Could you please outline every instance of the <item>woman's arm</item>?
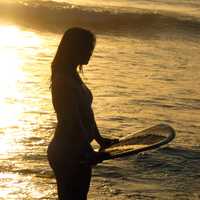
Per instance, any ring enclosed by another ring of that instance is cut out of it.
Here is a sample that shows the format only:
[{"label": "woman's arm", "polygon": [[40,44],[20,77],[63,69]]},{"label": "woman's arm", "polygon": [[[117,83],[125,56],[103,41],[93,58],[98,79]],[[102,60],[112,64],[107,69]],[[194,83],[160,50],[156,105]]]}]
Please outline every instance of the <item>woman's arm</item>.
[{"label": "woman's arm", "polygon": [[91,121],[94,133],[92,134],[94,134],[94,138],[100,146],[100,149],[103,149],[108,147],[115,143],[119,142],[119,140],[117,139],[110,139],[102,137],[97,126],[93,110],[92,109],[91,107]]},{"label": "woman's arm", "polygon": [[92,126],[92,130],[94,135],[94,138],[98,143],[101,142],[101,141],[103,137],[101,135],[97,126],[93,110],[91,107],[90,112],[91,117],[90,115],[91,122],[90,122]]}]

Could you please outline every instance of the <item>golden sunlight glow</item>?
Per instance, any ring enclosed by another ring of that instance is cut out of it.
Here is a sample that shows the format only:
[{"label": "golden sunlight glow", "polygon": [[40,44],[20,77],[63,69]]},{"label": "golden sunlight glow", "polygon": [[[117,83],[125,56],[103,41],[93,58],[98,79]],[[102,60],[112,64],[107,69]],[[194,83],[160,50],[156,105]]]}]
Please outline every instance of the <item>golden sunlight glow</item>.
[{"label": "golden sunlight glow", "polygon": [[11,126],[15,126],[18,120],[18,116],[23,112],[23,105],[16,102],[23,98],[23,94],[20,91],[18,87],[18,82],[25,80],[25,73],[21,70],[24,63],[27,48],[30,52],[29,47],[32,47],[40,45],[40,40],[38,36],[34,33],[20,30],[17,26],[0,26],[0,67],[1,65],[0,74],[0,92],[1,90],[0,97],[0,129]]},{"label": "golden sunlight glow", "polygon": [[5,154],[11,153],[16,151],[18,145],[16,143],[14,139],[13,141],[13,135],[11,134],[7,134],[5,135],[1,135],[0,140],[0,154],[2,159],[3,159],[3,155],[8,156],[6,155]]},{"label": "golden sunlight glow", "polygon": [[37,35],[32,32],[28,32],[20,30],[21,29],[15,26],[1,26],[0,29],[0,42],[1,46],[7,47],[12,46],[18,47],[21,46],[21,47],[26,46],[32,46],[40,44],[41,41],[40,40]]}]

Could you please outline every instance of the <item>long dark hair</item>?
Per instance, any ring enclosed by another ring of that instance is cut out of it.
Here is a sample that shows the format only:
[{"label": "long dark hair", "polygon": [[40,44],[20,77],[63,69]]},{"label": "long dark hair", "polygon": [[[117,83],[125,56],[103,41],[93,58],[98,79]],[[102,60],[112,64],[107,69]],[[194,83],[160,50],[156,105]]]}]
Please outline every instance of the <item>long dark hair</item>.
[{"label": "long dark hair", "polygon": [[52,70],[51,79],[51,85],[53,84],[55,79],[56,75],[70,73],[71,69],[69,68],[76,66],[80,66],[78,67],[82,68],[83,60],[85,59],[92,54],[94,47],[95,47],[96,39],[94,34],[88,30],[78,27],[74,27],[69,29],[64,33],[64,34],[59,45],[55,56],[51,65],[51,72]]}]

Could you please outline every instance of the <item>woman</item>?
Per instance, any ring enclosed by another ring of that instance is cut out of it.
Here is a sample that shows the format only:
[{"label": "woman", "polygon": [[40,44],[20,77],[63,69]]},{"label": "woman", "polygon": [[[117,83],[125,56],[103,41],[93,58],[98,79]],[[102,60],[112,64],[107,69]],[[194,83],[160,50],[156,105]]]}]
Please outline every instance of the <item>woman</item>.
[{"label": "woman", "polygon": [[99,133],[91,106],[92,102],[92,96],[91,92],[83,82],[80,77],[77,71],[78,66],[82,70],[82,65],[87,65],[94,49],[96,40],[94,35],[89,31],[82,28],[72,28],[66,31],[60,43],[56,54],[52,64],[51,88],[53,105],[57,116],[57,124],[54,136],[48,148],[48,160],[54,172],[57,182],[58,196],[60,200],[86,200],[91,178],[91,171],[92,165],[102,162],[103,158],[105,158],[106,154],[102,152],[95,152],[89,143],[94,139],[98,142],[101,148],[104,148],[118,141],[119,140],[103,138]]}]

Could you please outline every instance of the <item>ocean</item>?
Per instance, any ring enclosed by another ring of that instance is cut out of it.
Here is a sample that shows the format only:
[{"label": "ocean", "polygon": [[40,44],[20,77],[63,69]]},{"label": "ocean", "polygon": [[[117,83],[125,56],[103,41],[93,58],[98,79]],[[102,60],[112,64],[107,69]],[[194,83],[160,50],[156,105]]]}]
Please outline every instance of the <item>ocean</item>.
[{"label": "ocean", "polygon": [[56,186],[52,171],[48,165],[46,154],[47,147],[53,135],[56,122],[56,118],[51,104],[50,85],[50,65],[64,31],[71,26],[81,26],[89,29],[95,33],[97,38],[97,44],[89,65],[84,67],[83,79],[92,91],[94,96],[93,107],[97,123],[102,135],[109,137],[122,137],[160,123],[170,124],[176,131],[176,137],[170,144],[159,149],[120,159],[107,161],[94,167],[89,196],[89,200],[153,200],[200,200],[200,64],[200,0],[194,0],[140,0],[110,0],[94,1],[90,0],[48,1],[32,0],[10,1],[0,0],[0,58],[1,62],[0,87],[0,199],[25,200],[41,199],[43,200],[56,199]]}]

